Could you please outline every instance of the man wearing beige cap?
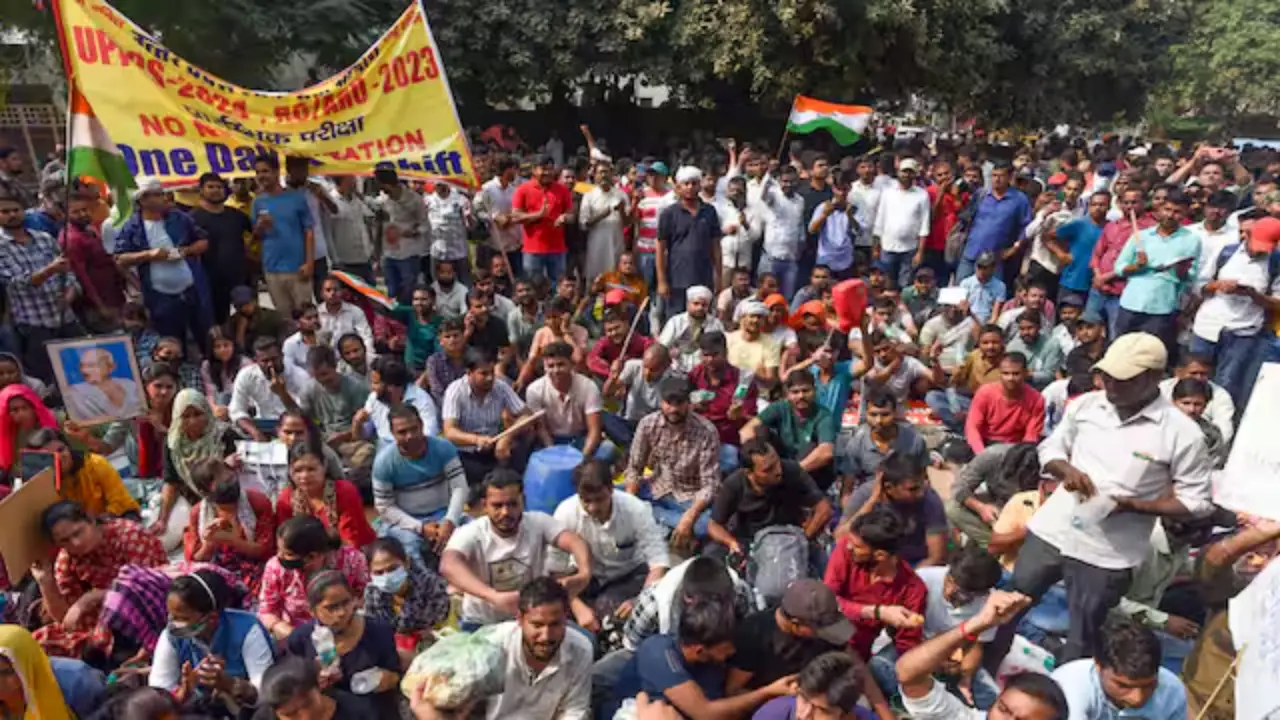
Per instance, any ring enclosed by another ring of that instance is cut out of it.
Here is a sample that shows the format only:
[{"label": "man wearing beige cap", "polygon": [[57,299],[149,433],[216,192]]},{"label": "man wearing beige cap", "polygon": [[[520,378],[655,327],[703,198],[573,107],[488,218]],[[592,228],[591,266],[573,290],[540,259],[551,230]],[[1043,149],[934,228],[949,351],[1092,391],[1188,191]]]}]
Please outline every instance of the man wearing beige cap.
[{"label": "man wearing beige cap", "polygon": [[910,286],[912,268],[922,263],[924,244],[930,232],[930,203],[927,191],[915,184],[919,169],[919,162],[913,158],[903,158],[898,165],[898,182],[883,189],[873,229],[874,242],[873,253],[879,265],[898,289]]},{"label": "man wearing beige cap", "polygon": [[[1162,340],[1148,333],[1130,333],[1117,338],[1094,368],[1102,374],[1105,390],[1085,394],[1069,405],[1064,418],[1038,450],[1045,471],[1062,482],[1031,520],[1013,572],[1012,589],[1038,599],[1054,584],[1065,577],[1068,590],[1069,631],[1061,662],[1095,655],[1108,609],[1116,605],[1130,584],[1132,573],[1148,554],[1151,531],[1158,516],[1202,515],[1210,511],[1210,464],[1201,430],[1158,391],[1168,357]],[[994,650],[1011,640],[1016,621],[999,633]],[[1003,651],[989,654],[998,661]]]}]

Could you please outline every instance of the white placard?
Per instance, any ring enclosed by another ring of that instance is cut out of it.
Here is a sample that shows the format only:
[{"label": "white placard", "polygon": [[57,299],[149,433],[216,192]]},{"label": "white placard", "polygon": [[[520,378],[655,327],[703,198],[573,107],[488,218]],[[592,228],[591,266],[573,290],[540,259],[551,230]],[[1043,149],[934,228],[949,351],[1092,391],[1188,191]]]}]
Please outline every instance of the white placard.
[{"label": "white placard", "polygon": [[1263,365],[1253,389],[1248,405],[1234,439],[1234,443],[1228,460],[1215,489],[1215,502],[1228,509],[1252,514],[1274,520],[1280,520],[1280,442],[1277,442],[1276,428],[1280,426],[1280,364],[1268,363]]},{"label": "white placard", "polygon": [[940,288],[939,292],[938,303],[941,305],[957,305],[962,301],[967,299],[967,292],[962,288],[957,286]]},{"label": "white placard", "polygon": [[1229,602],[1228,619],[1234,645],[1241,655],[1235,683],[1235,707],[1237,720],[1261,720],[1274,717],[1280,703],[1274,688],[1280,681],[1280,625],[1274,621],[1280,611],[1280,563],[1273,560],[1243,591]]}]

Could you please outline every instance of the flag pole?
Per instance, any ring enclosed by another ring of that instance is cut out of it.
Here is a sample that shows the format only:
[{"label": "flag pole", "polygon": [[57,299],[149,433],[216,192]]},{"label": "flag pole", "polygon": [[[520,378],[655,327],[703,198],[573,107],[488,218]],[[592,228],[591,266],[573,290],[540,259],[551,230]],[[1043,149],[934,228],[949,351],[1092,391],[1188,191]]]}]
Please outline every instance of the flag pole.
[{"label": "flag pole", "polygon": [[[783,154],[786,150],[786,143],[789,136],[789,128],[790,110],[789,112],[787,121],[784,125],[784,131],[781,137],[777,160],[781,164],[783,160]],[[794,109],[795,101],[793,98],[793,104],[791,109]]]}]

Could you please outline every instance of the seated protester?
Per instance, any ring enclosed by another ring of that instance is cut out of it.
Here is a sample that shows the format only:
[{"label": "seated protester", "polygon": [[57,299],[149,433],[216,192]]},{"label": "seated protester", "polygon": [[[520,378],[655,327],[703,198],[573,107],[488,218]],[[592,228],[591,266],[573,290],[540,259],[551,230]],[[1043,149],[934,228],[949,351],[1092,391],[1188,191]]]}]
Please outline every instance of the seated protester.
[{"label": "seated protester", "polygon": [[658,582],[670,566],[667,544],[655,521],[649,505],[630,494],[614,488],[608,464],[593,458],[574,469],[575,494],[561,502],[554,514],[555,520],[564,528],[581,536],[589,548],[592,563],[591,582],[574,603],[584,603],[590,611],[589,615],[579,610],[574,614],[596,619],[596,623],[582,623],[589,631],[598,632],[601,620],[617,613],[624,618],[627,613],[618,611],[625,604],[630,611],[631,604],[642,589]]},{"label": "seated protester", "polygon": [[[765,704],[752,716],[752,720],[793,720],[797,718],[829,718],[833,720],[876,720],[877,714],[857,704],[862,696],[865,682],[868,678],[863,665],[847,652],[831,651],[816,657],[803,667],[796,678],[795,695],[776,698]],[[734,657],[734,661],[743,653],[739,652]]]},{"label": "seated protester", "polygon": [[420,285],[414,288],[412,295],[412,304],[408,307],[397,301],[391,310],[392,317],[406,326],[406,341],[403,360],[405,364],[414,375],[421,375],[426,368],[427,359],[438,351],[439,347],[438,337],[442,322],[441,316],[435,312],[435,291],[428,285]]},{"label": "seated protester", "polygon": [[824,491],[834,483],[834,448],[835,434],[830,414],[814,402],[815,384],[813,376],[803,370],[791,372],[786,381],[787,399],[772,403],[744,426],[741,432],[742,443],[759,436],[771,443],[782,458],[798,462],[801,468],[812,477],[820,490]]},{"label": "seated protester", "polygon": [[691,373],[695,366],[704,361],[704,351],[700,342],[703,337],[716,333],[723,337],[725,329],[720,320],[709,312],[712,295],[712,291],[704,286],[692,286],[686,292],[686,300],[685,311],[668,319],[664,325],[657,341],[670,350],[675,368]]},{"label": "seated protester", "polygon": [[973,349],[976,343],[976,336],[980,326],[967,311],[967,306],[947,303],[939,306],[939,311],[923,324],[919,338],[919,346],[922,351],[931,351],[935,347],[939,348],[938,361],[946,374],[953,374]]},{"label": "seated protester", "polygon": [[[725,663],[733,656],[736,621],[729,598],[714,596],[689,600],[681,609],[675,633],[651,636],[642,642],[624,668],[614,687],[614,698],[609,710],[615,710],[626,700],[642,692],[655,699],[663,699],[684,717],[698,719],[743,717],[773,698],[790,694],[793,678],[788,674],[758,689],[731,696],[726,685],[729,669]],[[612,717],[613,712],[605,712],[602,717]]]},{"label": "seated protester", "polygon": [[1045,426],[1042,433],[1047,438],[1064,416],[1067,404],[1072,400],[1082,394],[1099,388],[1095,388],[1093,365],[1097,362],[1090,359],[1083,348],[1077,348],[1068,354],[1065,366],[1059,373],[1060,377],[1040,391],[1045,403]]},{"label": "seated protester", "polygon": [[833,515],[830,502],[799,463],[782,459],[765,438],[756,437],[744,443],[741,449],[742,466],[726,477],[717,489],[707,533],[718,545],[712,548],[713,552],[745,557],[749,554],[753,538],[763,529],[779,526],[793,526],[802,529],[811,542],[826,528]]},{"label": "seated protester", "polygon": [[466,374],[464,356],[467,346],[463,336],[462,320],[450,319],[441,322],[439,339],[440,349],[427,358],[425,370],[419,378],[417,384],[429,390],[431,397],[438,405],[442,405],[445,392],[449,385]]},{"label": "seated protester", "polygon": [[368,698],[331,688],[322,690],[320,683],[320,670],[316,662],[294,657],[286,657],[268,668],[263,677],[258,708],[252,716],[253,720],[290,720],[304,717],[310,720],[357,720],[376,716],[376,710]]},{"label": "seated protester", "polygon": [[832,271],[826,264],[817,264],[811,272],[809,284],[799,288],[791,301],[791,306],[793,313],[806,303],[811,301],[820,300],[824,292],[831,289],[832,283]]},{"label": "seated protester", "polygon": [[[342,478],[347,474],[341,459],[335,450],[323,443],[321,435],[316,426],[300,411],[287,410],[281,415],[273,442],[283,446],[287,469],[288,450],[298,443],[304,441],[315,444],[317,450],[321,453],[325,472],[332,478]],[[288,474],[276,477],[275,466],[267,466],[262,469],[261,478],[272,497],[278,497],[281,491],[288,486]]]},{"label": "seated protester", "polygon": [[340,338],[350,333],[355,333],[369,347],[373,347],[374,339],[369,320],[364,311],[354,304],[346,301],[346,285],[336,277],[330,276],[324,279],[321,286],[321,303],[317,308],[320,332],[324,333],[328,345],[336,345]]},{"label": "seated protester", "polygon": [[477,267],[473,272],[473,283],[472,294],[479,294],[486,298],[490,314],[506,328],[509,317],[516,311],[515,303],[508,297],[496,291],[494,276],[487,267]]},{"label": "seated protester", "polygon": [[1027,382],[1027,366],[1025,356],[1017,352],[1009,352],[1000,362],[1001,382],[988,384],[979,389],[975,395],[965,423],[965,438],[975,454],[983,451],[987,445],[998,443],[1038,442],[1042,437],[1045,414],[1043,396]]},{"label": "seated protester", "polygon": [[168,364],[177,371],[180,379],[180,387],[186,389],[193,389],[202,393],[206,392],[199,364],[183,360],[184,348],[184,342],[174,337],[165,336],[159,338],[152,351],[152,364],[161,363]]},{"label": "seated protester", "polygon": [[590,379],[575,371],[572,361],[572,347],[566,343],[556,341],[543,351],[545,375],[531,383],[526,392],[526,401],[530,412],[545,411],[538,423],[538,432],[545,447],[554,444],[568,444],[580,449],[586,458],[594,457],[603,440],[602,401],[600,391]]},{"label": "seated protester", "polygon": [[716,429],[721,444],[735,450],[740,443],[740,430],[757,412],[757,389],[750,372],[743,372],[728,362],[727,340],[722,332],[708,332],[699,339],[702,360],[689,372],[689,379],[696,391],[690,394],[694,412],[711,422]]},{"label": "seated protester", "polygon": [[441,557],[440,572],[451,585],[464,594],[460,616],[461,628],[472,631],[479,626],[501,622],[517,615],[521,588],[530,581],[546,575],[548,548],[554,547],[572,555],[578,572],[559,581],[578,594],[590,583],[591,561],[587,545],[580,536],[561,527],[555,519],[544,513],[524,510],[523,488],[520,476],[508,469],[495,469],[484,481],[483,496],[485,516],[467,524],[453,533]]},{"label": "seated protester", "polygon": [[374,541],[368,549],[370,578],[364,597],[364,616],[391,626],[395,629],[395,643],[403,664],[407,668],[424,640],[433,640],[433,628],[444,621],[450,610],[450,603],[447,584],[438,573],[415,559],[411,560],[403,545],[393,537],[384,537]]},{"label": "seated protester", "polygon": [[735,311],[740,303],[755,296],[755,289],[751,286],[752,272],[750,268],[744,267],[737,267],[732,269],[730,285],[720,292],[715,301],[716,315],[724,326],[731,329],[736,327]]},{"label": "seated protester", "polygon": [[922,468],[930,464],[930,455],[924,440],[911,423],[901,419],[894,396],[882,390],[873,390],[863,402],[865,409],[863,423],[855,429],[852,436],[837,453],[836,469],[841,481],[841,498],[846,499],[851,492],[874,478],[884,460],[892,454],[912,458]]},{"label": "seated protester", "polygon": [[1103,629],[1099,642],[1100,652],[1095,658],[1081,658],[1058,666],[1052,673],[1052,678],[1062,690],[1071,709],[1071,717],[1083,720],[1105,720],[1115,717],[1132,716],[1184,720],[1188,718],[1186,690],[1177,675],[1161,665],[1161,644],[1155,633],[1131,620],[1109,622]]},{"label": "seated protester", "polygon": [[916,720],[1063,720],[1076,717],[1074,704],[1070,708],[1062,689],[1048,676],[1032,672],[1011,675],[989,712],[970,707],[958,697],[949,692],[945,684],[933,679],[934,673],[951,664],[956,652],[972,643],[971,639],[1009,621],[1020,611],[1030,605],[1030,599],[1020,594],[994,590],[989,595],[980,612],[949,630],[931,638],[899,658],[896,668],[900,691],[907,714]]},{"label": "seated protester", "polygon": [[809,360],[797,364],[789,368],[789,372],[807,367],[815,382],[815,399],[818,406],[830,414],[834,431],[839,434],[843,426],[843,418],[851,397],[855,381],[851,360],[837,360],[840,351],[831,344],[825,342],[813,351]]},{"label": "seated protester", "polygon": [[1080,294],[1067,292],[1061,296],[1057,308],[1059,322],[1047,334],[1058,346],[1064,357],[1074,350],[1078,342],[1076,334],[1080,319],[1083,315],[1085,299]]},{"label": "seated protester", "polygon": [[319,314],[314,304],[307,303],[294,310],[293,315],[296,331],[282,342],[282,352],[286,362],[304,371],[308,370],[307,363],[308,350],[320,344],[319,338],[320,322]]},{"label": "seated protester", "polygon": [[1012,343],[1020,331],[1018,322],[1026,312],[1035,311],[1041,315],[1041,326],[1046,337],[1051,334],[1054,324],[1054,303],[1048,299],[1048,291],[1040,281],[1026,281],[1025,276],[1017,282],[1021,287],[1015,291],[1015,297],[1004,305],[995,323],[1004,331],[1006,342]]},{"label": "seated protester", "polygon": [[749,301],[743,306],[739,329],[727,334],[728,362],[741,371],[752,374],[758,382],[768,385],[777,382],[782,349],[772,337],[764,333],[762,325],[770,310],[762,303],[755,301]]},{"label": "seated protester", "polygon": [[29,436],[26,447],[59,455],[60,461],[60,473],[57,491],[60,499],[76,502],[91,516],[107,515],[140,521],[140,507],[129,493],[115,468],[107,459],[97,453],[72,450],[68,439],[62,432],[52,428],[40,428]]},{"label": "seated protester", "polygon": [[469,348],[464,356],[468,375],[454,382],[445,393],[442,414],[444,423],[443,438],[457,447],[457,454],[466,473],[465,485],[478,486],[489,471],[499,466],[524,467],[528,444],[525,440],[536,429],[532,424],[498,439],[506,429],[522,418],[533,414],[505,380],[496,378],[495,359],[481,348]]},{"label": "seated protester", "polygon": [[1047,475],[1039,475],[1037,486],[1031,487],[1028,478],[1024,475],[1022,490],[1014,494],[1005,503],[991,529],[991,538],[987,548],[990,553],[998,557],[1006,572],[1013,572],[1020,549],[1027,538],[1030,520],[1058,486],[1058,481]]},{"label": "seated protester", "polygon": [[47,400],[51,391],[49,386],[41,380],[33,376],[27,375],[21,361],[17,355],[7,352],[0,352],[0,391],[12,385],[24,385],[33,390],[42,401]]},{"label": "seated protester", "polygon": [[1037,390],[1041,390],[1056,378],[1056,374],[1061,368],[1065,358],[1062,349],[1050,335],[1041,331],[1042,316],[1038,310],[1026,309],[1016,319],[1017,336],[1007,345],[1007,353],[1022,353],[1027,359],[1028,378],[1027,382]]},{"label": "seated protester", "polygon": [[53,622],[35,631],[35,637],[50,654],[78,658],[86,648],[109,649],[112,641],[110,631],[97,626],[97,619],[108,590],[123,566],[157,567],[168,563],[161,541],[132,520],[90,517],[77,503],[63,500],[52,504],[41,513],[40,526],[46,538],[57,550],[56,560],[51,564],[47,558],[35,561],[30,571],[40,590],[44,609]]},{"label": "seated protester", "polygon": [[[896,692],[892,670],[892,661],[920,643],[928,589],[898,552],[905,530],[903,520],[890,507],[877,507],[852,519],[849,533],[840,538],[828,562],[823,582],[837,595],[842,613],[853,622],[855,629],[849,648],[859,657],[868,658],[870,669],[882,691],[889,695]],[[883,630],[888,632],[892,642],[878,654],[871,653],[872,645]]]},{"label": "seated protester", "polygon": [[1082,352],[1095,363],[1101,359],[1107,346],[1106,322],[1098,311],[1091,309],[1086,309],[1077,321],[1074,335],[1075,343],[1073,350]]},{"label": "seated protester", "polygon": [[[781,293],[773,292],[759,299],[769,310],[769,315],[762,320],[762,331],[771,337],[782,350],[784,363],[794,363],[801,351],[798,333],[789,323],[790,317],[788,301]],[[762,280],[769,280],[772,284],[777,280],[773,278],[765,278],[762,274]],[[780,371],[781,376],[785,374]]]},{"label": "seated protester", "polygon": [[925,362],[905,354],[899,344],[880,330],[869,332],[864,341],[864,347],[870,352],[856,363],[853,370],[854,376],[862,378],[864,394],[880,389],[892,394],[901,409],[911,398],[923,398],[935,387],[943,387],[946,383],[946,376],[937,359],[941,347],[931,347],[925,351]]},{"label": "seated protester", "polygon": [[[518,359],[522,359],[528,356],[534,334],[545,322],[542,306],[536,294],[532,282],[522,278],[515,281],[513,288],[513,300],[516,308],[507,319],[508,335],[512,342]],[[500,265],[502,256],[495,256]]]},{"label": "seated protester", "polygon": [[[969,545],[957,554],[949,566],[936,566],[917,569],[917,574],[926,587],[928,595],[925,608],[923,631],[926,640],[946,633],[979,614],[986,602],[990,592],[1001,580],[1002,569],[998,561],[984,550],[974,545]],[[952,678],[961,697],[982,710],[991,709],[999,693],[999,687],[990,673],[983,669],[983,645],[995,638],[994,628],[973,636],[961,648],[962,655],[955,667],[941,670],[941,674]]]},{"label": "seated protester", "polygon": [[233,341],[220,326],[216,326],[210,329],[207,340],[207,354],[200,367],[200,371],[206,397],[218,418],[224,421],[229,420],[229,404],[235,379],[243,368],[250,366],[250,360],[241,353]]},{"label": "seated protester", "polygon": [[[1153,529],[1147,554],[1140,565],[1134,569],[1132,582],[1112,614],[1127,617],[1156,631],[1162,647],[1162,663],[1177,670],[1201,631],[1199,623],[1182,615],[1192,615],[1201,620],[1206,608],[1201,593],[1194,593],[1191,603],[1181,603],[1176,598],[1177,591],[1169,594],[1170,603],[1165,603],[1166,594],[1175,582],[1196,575],[1191,554],[1193,548],[1198,550],[1207,544],[1216,527],[1235,528],[1239,523],[1236,513],[1216,506],[1209,516],[1202,518],[1188,518],[1185,522],[1170,518],[1161,518]],[[1168,608],[1169,612],[1159,609],[1162,605]]]},{"label": "seated protester", "polygon": [[0,416],[0,471],[7,473],[10,483],[21,474],[21,449],[27,447],[30,439],[40,429],[56,429],[58,424],[55,416],[31,388],[22,384],[12,384],[0,391],[0,406],[4,411]]},{"label": "seated protester", "polygon": [[946,502],[947,519],[973,543],[985,549],[991,541],[992,529],[1005,506],[1020,494],[1037,490],[1040,482],[1041,468],[1034,442],[992,445],[980,452],[956,474],[952,487],[952,496]]},{"label": "seated protester", "polygon": [[258,442],[266,441],[284,410],[298,410],[300,400],[309,390],[312,380],[305,370],[291,363],[286,363],[278,340],[263,335],[254,342],[254,365],[242,369],[234,381],[229,408],[230,418],[240,432]]},{"label": "seated protester", "polygon": [[357,412],[353,420],[352,433],[360,437],[365,437],[364,425],[368,422],[373,424],[375,441],[379,449],[394,442],[390,421],[390,414],[395,407],[410,406],[416,409],[428,435],[440,435],[440,415],[436,404],[430,395],[413,381],[402,360],[391,356],[381,356],[373,362],[370,386],[371,390],[362,409]]},{"label": "seated protester", "polygon": [[673,542],[681,546],[695,538],[706,538],[710,507],[720,480],[719,465],[719,443],[714,426],[706,419],[691,412],[689,382],[681,377],[668,377],[659,386],[660,408],[640,422],[630,449],[625,477],[627,493],[650,500],[654,517],[659,524],[671,530]]},{"label": "seated protester", "polygon": [[875,299],[872,305],[872,311],[868,322],[869,330],[881,332],[894,343],[914,344],[919,336],[919,331],[909,313],[902,312],[896,297],[886,294]]},{"label": "seated protester", "polygon": [[937,286],[937,279],[933,269],[923,265],[915,270],[912,285],[901,289],[900,298],[901,305],[910,315],[916,326],[922,328],[930,318],[934,317],[939,306],[939,290]]},{"label": "seated protester", "polygon": [[1205,411],[1214,393],[1209,384],[1191,377],[1187,377],[1177,381],[1172,390],[1172,401],[1184,414],[1193,419],[1204,434],[1206,447],[1213,469],[1221,470],[1226,464],[1229,447],[1224,441],[1220,429],[1204,418]]},{"label": "seated protester", "polygon": [[336,662],[320,670],[321,684],[345,692],[352,692],[352,679],[358,674],[373,675],[373,690],[359,694],[366,696],[379,717],[398,717],[398,705],[401,664],[397,653],[393,628],[390,624],[364,616],[356,611],[361,607],[361,597],[352,588],[343,574],[334,570],[322,570],[309,577],[305,596],[314,618],[296,627],[283,643],[287,654],[321,663],[313,641],[313,633],[322,626],[331,632],[336,652]]},{"label": "seated protester", "polygon": [[363,340],[356,333],[349,333],[336,339],[333,345],[340,359],[338,369],[343,375],[348,376],[367,385],[372,371],[368,357],[368,349]]},{"label": "seated protester", "polygon": [[[616,366],[620,373],[623,364],[629,360],[640,358],[653,340],[638,333],[631,334],[628,341],[630,326],[628,318],[614,309],[610,309],[604,316],[604,334],[592,347],[588,354],[586,363],[589,373],[600,381],[608,380]],[[629,342],[625,348],[623,342]]]},{"label": "seated protester", "polygon": [[635,429],[643,418],[659,409],[660,400],[659,389],[661,382],[668,377],[685,377],[683,373],[673,367],[668,349],[661,344],[653,343],[646,348],[641,358],[628,360],[619,366],[615,365],[602,388],[602,396],[611,399],[623,398],[623,409],[621,414],[605,412],[603,416],[605,434],[619,447],[626,447],[631,444]]},{"label": "seated protester", "polygon": [[289,449],[289,485],[280,491],[276,504],[277,524],[283,526],[290,518],[312,516],[319,520],[329,532],[336,534],[344,543],[358,549],[365,547],[377,537],[367,519],[359,490],[347,480],[335,478],[326,465],[322,446],[312,437],[295,442]]},{"label": "seated protester", "polygon": [[469,288],[457,279],[457,269],[454,262],[450,260],[433,260],[434,267],[432,288],[434,292],[437,308],[443,319],[461,319],[468,313],[468,302]]},{"label": "seated protester", "polygon": [[206,458],[197,462],[193,472],[193,483],[207,489],[202,500],[192,508],[184,535],[184,556],[187,562],[212,563],[236,576],[248,591],[255,596],[261,589],[262,572],[266,561],[275,551],[274,541],[276,524],[275,512],[270,499],[261,491],[251,488],[243,488],[229,467],[218,458]]},{"label": "seated protester", "polygon": [[210,458],[224,461],[236,453],[236,433],[230,426],[217,420],[206,398],[195,390],[182,390],[172,402],[173,419],[169,424],[162,451],[162,477],[161,502],[156,518],[149,527],[149,531],[162,534],[169,525],[172,515],[180,500],[187,503],[179,517],[185,520],[186,508],[193,507],[200,502],[208,488],[195,483],[193,471],[200,461]]},{"label": "seated protester", "polygon": [[1003,304],[1007,299],[1007,287],[996,271],[997,262],[994,252],[983,252],[976,258],[974,274],[959,281],[959,287],[965,291],[968,305],[976,320],[983,325],[996,322]]},{"label": "seated protester", "polygon": [[1212,391],[1212,395],[1202,417],[1217,427],[1221,433],[1224,443],[1230,444],[1234,436],[1235,427],[1234,422],[1236,407],[1231,395],[1226,389],[1210,380],[1214,374],[1214,367],[1212,359],[1206,355],[1191,353],[1180,354],[1179,362],[1172,377],[1162,380],[1159,387],[1165,398],[1172,400],[1172,390],[1179,380],[1186,378],[1193,378],[1207,383]]},{"label": "seated protester", "polygon": [[102,673],[79,660],[61,657],[48,657],[28,630],[16,624],[0,625],[0,670],[7,680],[0,688],[0,706],[4,707],[7,716],[13,718],[66,719],[91,716],[106,701],[106,688]]},{"label": "seated protester", "polygon": [[937,418],[952,432],[961,432],[974,395],[981,386],[999,381],[1001,377],[999,365],[1005,350],[1003,335],[997,326],[989,325],[982,328],[978,336],[978,348],[969,353],[959,367],[952,372],[949,388],[931,390],[925,395],[926,402]]},{"label": "seated protester", "polygon": [[496,357],[500,373],[507,376],[508,366],[514,367],[514,352],[508,336],[505,321],[493,315],[489,310],[489,297],[473,292],[468,301],[470,309],[463,319],[464,325],[463,337],[468,347],[483,348]]},{"label": "seated protester", "polygon": [[947,537],[947,528],[945,510],[941,497],[928,483],[926,467],[910,455],[889,454],[881,464],[873,481],[865,483],[853,491],[843,509],[844,519],[835,532],[837,536],[845,534],[854,519],[880,506],[888,506],[894,510],[902,524],[902,535],[895,554],[914,568],[945,564]]},{"label": "seated protester", "polygon": [[255,348],[259,338],[269,338],[279,343],[287,334],[290,323],[288,318],[282,313],[276,310],[259,306],[257,291],[245,286],[233,288],[230,294],[231,301],[234,311],[227,322],[226,331],[237,347],[246,349]]},{"label": "seated protester", "polygon": [[590,340],[587,329],[572,321],[574,310],[570,301],[559,297],[551,299],[546,305],[545,314],[545,325],[534,333],[527,358],[516,381],[515,388],[519,391],[527,387],[544,371],[541,367],[541,361],[547,348],[556,343],[564,343],[571,347],[571,358],[573,367],[582,368],[586,366],[586,358],[589,351]]},{"label": "seated protester", "polygon": [[422,421],[414,407],[405,405],[392,411],[391,424],[396,443],[382,449],[374,465],[373,483],[374,503],[380,517],[381,535],[396,538],[417,561],[425,562],[428,557],[438,558],[455,529],[462,524],[468,493],[466,479],[457,449],[445,438],[424,434]]},{"label": "seated protester", "polygon": [[267,561],[258,600],[258,616],[276,641],[286,640],[296,627],[313,618],[306,600],[307,578],[322,570],[334,569],[343,574],[359,599],[369,580],[368,566],[364,555],[351,545],[343,544],[338,536],[331,533],[321,521],[308,514],[290,518],[278,526],[276,536],[276,555]]},{"label": "seated protester", "polygon": [[359,486],[366,486],[375,454],[375,446],[356,434],[352,422],[370,395],[370,387],[362,381],[339,373],[337,367],[338,361],[333,349],[327,346],[320,346],[309,349],[307,366],[314,381],[300,403],[304,415],[312,419],[325,444],[337,453],[348,470],[345,474]]},{"label": "seated protester", "polygon": [[[674,634],[678,625],[679,611],[695,600],[715,597],[729,600],[736,618],[740,620],[756,610],[757,606],[752,588],[722,562],[701,555],[685,561],[670,569],[659,582],[646,588],[637,596],[623,628],[623,649],[612,655],[622,663],[611,669],[616,672],[646,638],[659,634]],[[616,680],[616,674],[602,685],[612,685]]]},{"label": "seated protester", "polygon": [[171,693],[187,711],[220,714],[242,707],[255,705],[264,674],[274,661],[274,644],[266,629],[252,613],[234,608],[240,602],[222,576],[212,570],[201,570],[174,579],[167,592],[168,621],[157,642],[148,680],[149,686]]}]

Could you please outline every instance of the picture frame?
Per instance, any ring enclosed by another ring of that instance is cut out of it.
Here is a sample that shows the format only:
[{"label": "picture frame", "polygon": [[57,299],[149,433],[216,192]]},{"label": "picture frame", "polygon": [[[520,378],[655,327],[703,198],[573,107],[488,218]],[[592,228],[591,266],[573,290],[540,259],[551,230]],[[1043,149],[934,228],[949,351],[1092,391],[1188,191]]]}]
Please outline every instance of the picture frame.
[{"label": "picture frame", "polygon": [[131,337],[127,333],[66,340],[51,341],[46,344],[58,387],[69,418],[81,426],[92,426],[141,416],[149,411],[141,372]]}]

